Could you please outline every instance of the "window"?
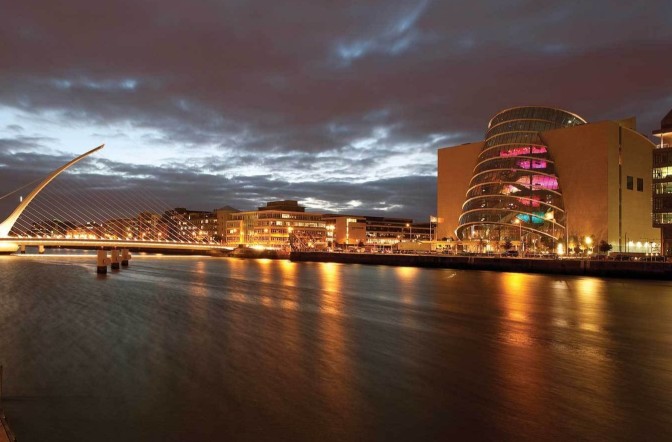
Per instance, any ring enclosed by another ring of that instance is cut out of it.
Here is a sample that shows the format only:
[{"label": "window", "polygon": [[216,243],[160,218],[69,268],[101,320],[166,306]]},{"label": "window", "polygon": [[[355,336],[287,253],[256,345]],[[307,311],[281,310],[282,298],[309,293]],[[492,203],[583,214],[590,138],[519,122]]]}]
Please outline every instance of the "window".
[{"label": "window", "polygon": [[633,190],[633,177],[631,176],[627,176],[627,189],[629,190]]},{"label": "window", "polygon": [[643,180],[642,178],[637,178],[637,191],[642,192],[644,187]]}]

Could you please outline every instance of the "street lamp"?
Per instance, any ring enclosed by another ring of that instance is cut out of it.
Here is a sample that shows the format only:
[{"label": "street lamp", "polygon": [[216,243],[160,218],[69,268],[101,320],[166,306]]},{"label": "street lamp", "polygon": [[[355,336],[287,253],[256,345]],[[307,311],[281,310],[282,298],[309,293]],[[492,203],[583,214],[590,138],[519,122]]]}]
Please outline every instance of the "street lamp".
[{"label": "street lamp", "polygon": [[[590,236],[586,236],[585,241],[586,246],[590,248],[591,249],[590,252],[592,255],[592,238]],[[587,250],[586,252],[588,252]]]},{"label": "street lamp", "polygon": [[522,223],[520,219],[519,218],[515,218],[513,222],[519,226],[519,239],[521,246],[521,251],[525,251],[523,250],[522,249],[523,242],[522,235]]},{"label": "street lamp", "polygon": [[408,223],[406,223],[406,227],[409,228],[409,241],[412,241],[412,224]]},{"label": "street lamp", "polygon": [[556,239],[555,234],[555,223],[554,212],[550,211],[544,214],[544,216],[545,220],[550,221],[552,224],[552,238],[553,236],[552,245],[552,250],[555,250],[555,243]]}]

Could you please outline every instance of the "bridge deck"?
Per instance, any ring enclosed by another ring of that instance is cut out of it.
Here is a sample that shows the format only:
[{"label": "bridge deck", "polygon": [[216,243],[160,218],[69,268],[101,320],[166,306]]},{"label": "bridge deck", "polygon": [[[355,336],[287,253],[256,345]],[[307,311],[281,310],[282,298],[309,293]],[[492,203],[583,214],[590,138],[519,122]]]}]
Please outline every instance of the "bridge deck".
[{"label": "bridge deck", "polygon": [[10,243],[28,246],[63,247],[73,246],[74,247],[110,248],[149,249],[183,250],[206,251],[212,250],[231,251],[233,247],[216,244],[161,241],[108,240],[100,239],[75,239],[41,238],[8,237],[0,238],[0,243]]}]

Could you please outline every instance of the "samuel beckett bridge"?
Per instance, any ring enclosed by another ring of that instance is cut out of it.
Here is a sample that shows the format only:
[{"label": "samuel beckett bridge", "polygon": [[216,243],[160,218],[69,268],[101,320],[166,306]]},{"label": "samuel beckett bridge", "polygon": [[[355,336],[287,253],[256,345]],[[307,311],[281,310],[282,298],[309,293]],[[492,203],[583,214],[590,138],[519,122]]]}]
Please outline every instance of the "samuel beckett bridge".
[{"label": "samuel beckett bridge", "polygon": [[122,177],[111,175],[106,178],[108,182],[103,186],[88,186],[86,180],[95,174],[99,182],[102,177],[97,166],[89,164],[82,170],[71,169],[67,174],[62,173],[105,146],[101,145],[81,155],[49,174],[46,178],[27,184],[0,197],[0,200],[13,195],[39,181],[28,195],[20,198],[20,203],[0,225],[0,253],[13,253],[30,246],[37,247],[41,254],[46,247],[55,247],[89,249],[109,249],[122,248],[134,250],[169,251],[186,253],[227,251],[232,249],[219,244],[213,236],[201,230],[178,211],[173,210],[152,195],[140,185],[133,186]]}]

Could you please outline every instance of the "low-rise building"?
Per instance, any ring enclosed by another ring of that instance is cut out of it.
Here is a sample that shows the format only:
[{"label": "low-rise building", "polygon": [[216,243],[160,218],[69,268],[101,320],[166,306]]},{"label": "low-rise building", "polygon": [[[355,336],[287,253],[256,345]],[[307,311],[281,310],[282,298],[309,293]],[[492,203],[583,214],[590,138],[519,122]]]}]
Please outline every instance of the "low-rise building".
[{"label": "low-rise building", "polygon": [[128,240],[137,239],[138,235],[138,228],[139,222],[138,218],[116,218],[107,220],[103,224],[103,234],[106,239],[115,240]]},{"label": "low-rise building", "polygon": [[172,240],[185,240],[201,242],[217,242],[218,232],[218,226],[217,217],[214,212],[207,211],[189,210],[185,208],[177,208],[167,211],[164,215],[164,221],[167,225],[167,233]]},{"label": "low-rise building", "polygon": [[321,214],[305,212],[305,207],[300,206],[297,201],[289,200],[270,202],[254,211],[229,212],[226,217],[225,241],[227,245],[236,246],[261,247],[276,249],[285,249],[290,247],[290,238],[292,243],[304,248],[321,248],[326,246],[326,231],[324,222]]},{"label": "low-rise building", "polygon": [[327,241],[333,248],[340,245],[347,246],[390,246],[399,242],[418,241],[430,241],[430,223],[414,224],[411,218],[393,218],[373,216],[355,215],[328,214],[323,216],[327,229]]}]

